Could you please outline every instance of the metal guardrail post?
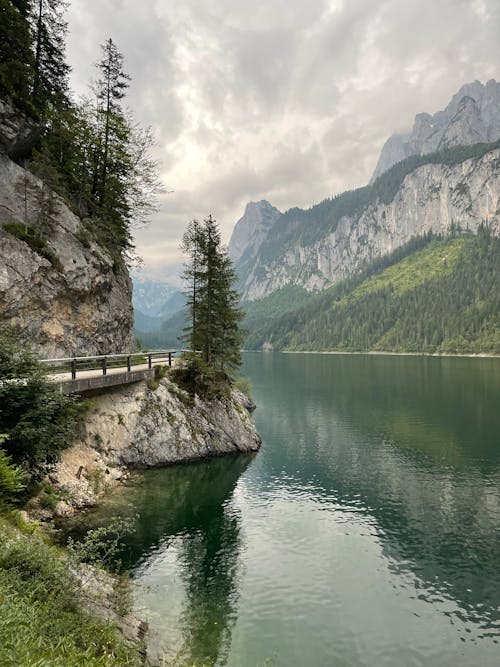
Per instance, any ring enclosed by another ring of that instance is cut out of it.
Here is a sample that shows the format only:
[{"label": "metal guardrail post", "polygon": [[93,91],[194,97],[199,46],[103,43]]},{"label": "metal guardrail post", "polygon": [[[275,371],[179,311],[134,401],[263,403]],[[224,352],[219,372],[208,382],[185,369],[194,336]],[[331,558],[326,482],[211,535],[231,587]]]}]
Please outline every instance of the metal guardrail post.
[{"label": "metal guardrail post", "polygon": [[148,366],[150,370],[152,367],[152,354],[148,354]]},{"label": "metal guardrail post", "polygon": [[172,354],[170,351],[168,354],[168,362],[170,368],[172,365]]},{"label": "metal guardrail post", "polygon": [[75,380],[76,378],[76,360],[74,357],[71,362],[71,376],[72,380]]},{"label": "metal guardrail post", "polygon": [[106,357],[103,357],[102,364],[102,369],[104,377],[106,374],[107,376],[107,361]]},{"label": "metal guardrail post", "polygon": [[131,372],[131,355],[127,355],[127,371],[130,372]]}]

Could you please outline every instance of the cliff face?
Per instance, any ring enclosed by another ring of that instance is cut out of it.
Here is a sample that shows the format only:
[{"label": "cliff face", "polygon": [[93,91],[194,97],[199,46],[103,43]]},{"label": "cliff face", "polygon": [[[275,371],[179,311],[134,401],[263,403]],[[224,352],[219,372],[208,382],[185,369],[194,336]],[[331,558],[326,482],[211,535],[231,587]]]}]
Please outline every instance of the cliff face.
[{"label": "cliff face", "polygon": [[447,147],[462,145],[469,145],[482,142],[488,143],[500,139],[500,83],[490,79],[484,86],[479,80],[463,86],[453,97],[445,109],[433,115],[422,113],[416,115],[412,131],[408,133],[392,135],[384,146],[370,183],[398,162],[412,155],[425,155]]},{"label": "cliff face", "polygon": [[[300,232],[308,224],[303,212],[297,213],[296,228],[289,211],[287,226],[281,243],[278,235],[274,241],[274,253],[259,253],[243,278],[243,296],[251,300],[261,298],[288,284],[299,285],[309,290],[322,289],[350,275],[364,263],[394,250],[415,236],[428,232],[445,233],[453,226],[459,226],[464,230],[476,231],[481,222],[488,222],[493,232],[500,234],[500,150],[496,149],[487,153],[481,158],[470,159],[455,165],[425,164],[407,175],[393,200],[387,204],[378,200],[366,207],[359,215],[342,217],[334,230],[318,234],[317,240],[309,243],[304,242]],[[272,233],[279,229],[279,219]]]},{"label": "cliff face", "polygon": [[[261,441],[250,416],[254,406],[242,393],[234,389],[228,397],[204,401],[197,397],[193,398],[167,378],[163,378],[156,390],[151,389],[145,382],[125,386],[93,398],[91,410],[80,428],[77,440],[71,448],[63,452],[61,459],[50,479],[55,486],[70,495],[72,507],[93,504],[98,496],[117,483],[124,476],[126,468],[143,468],[189,461],[226,453],[251,452],[259,449]],[[72,509],[68,503],[62,503],[57,509],[58,514],[71,513]]]},{"label": "cliff face", "polygon": [[264,199],[258,202],[251,202],[247,204],[244,214],[238,221],[235,226],[228,247],[228,254],[233,262],[249,260],[256,255],[261,244],[266,237],[269,230],[280,215],[281,212]]},{"label": "cliff face", "polygon": [[44,357],[81,356],[130,350],[132,325],[131,284],[126,267],[116,263],[108,252],[96,243],[84,228],[81,220],[72,213],[61,198],[51,193],[50,219],[45,221],[39,235],[43,242],[43,248],[35,248],[23,239],[23,231],[40,230],[40,211],[44,195],[44,189],[41,181],[12,161],[7,153],[16,155],[29,144],[37,130],[21,115],[16,116],[11,109],[10,114],[0,112],[0,175],[0,320],[17,328],[21,341],[29,342],[35,352]]}]

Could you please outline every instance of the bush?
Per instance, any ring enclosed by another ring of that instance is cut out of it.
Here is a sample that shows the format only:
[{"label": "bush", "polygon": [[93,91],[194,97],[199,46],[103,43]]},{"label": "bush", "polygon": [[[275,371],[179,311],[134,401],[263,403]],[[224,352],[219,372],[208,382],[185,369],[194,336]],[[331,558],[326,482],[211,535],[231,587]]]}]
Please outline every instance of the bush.
[{"label": "bush", "polygon": [[244,394],[251,400],[251,384],[250,380],[246,377],[240,376],[234,383],[235,388],[242,392]]},{"label": "bush", "polygon": [[[12,502],[16,497],[25,487],[26,476],[20,468],[11,462],[11,458],[0,448],[0,507],[4,504]],[[0,434],[0,445],[5,441],[6,437]]]},{"label": "bush", "polygon": [[61,450],[70,444],[75,424],[79,414],[79,407],[74,398],[59,394],[56,387],[46,379],[44,372],[39,363],[28,350],[19,348],[14,333],[4,327],[0,327],[0,433],[7,435],[1,447],[14,463],[30,474],[32,480],[41,478],[48,467],[56,461]]},{"label": "bush", "polygon": [[66,561],[55,548],[48,545],[36,535],[27,536],[15,530],[0,518],[0,540],[2,547],[0,554],[0,598],[2,602],[2,617],[0,625],[0,665],[48,665],[60,667],[140,665],[141,661],[137,648],[129,645],[114,626],[93,619],[80,608],[79,584],[71,573]]},{"label": "bush", "polygon": [[215,369],[207,364],[197,355],[190,352],[183,355],[179,364],[171,370],[170,376],[177,385],[186,391],[193,397],[196,393],[201,399],[209,400],[216,398],[227,397],[230,389],[230,377],[223,371]]}]

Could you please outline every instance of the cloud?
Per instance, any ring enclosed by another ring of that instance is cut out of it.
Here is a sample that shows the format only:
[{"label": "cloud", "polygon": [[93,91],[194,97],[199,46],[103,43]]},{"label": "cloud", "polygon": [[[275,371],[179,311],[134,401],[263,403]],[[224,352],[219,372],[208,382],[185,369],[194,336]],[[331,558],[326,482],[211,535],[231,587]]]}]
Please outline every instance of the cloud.
[{"label": "cloud", "polygon": [[248,200],[267,199],[283,210],[295,205],[306,206],[344,190],[366,184],[373,170],[381,147],[390,133],[410,129],[415,113],[442,109],[462,84],[477,79],[499,78],[500,7],[497,0],[334,0],[256,0],[252,3],[229,0],[142,0],[102,0],[98,3],[73,0],[68,15],[70,32],[68,45],[74,88],[81,93],[93,75],[93,65],[100,56],[99,45],[110,35],[124,54],[126,68],[133,78],[128,100],[139,122],[154,127],[164,183],[174,192],[162,198],[162,206],[148,228],[136,231],[137,246],[145,261],[145,272],[170,273],[179,261],[178,243],[188,220],[211,213],[220,221],[226,241]]}]

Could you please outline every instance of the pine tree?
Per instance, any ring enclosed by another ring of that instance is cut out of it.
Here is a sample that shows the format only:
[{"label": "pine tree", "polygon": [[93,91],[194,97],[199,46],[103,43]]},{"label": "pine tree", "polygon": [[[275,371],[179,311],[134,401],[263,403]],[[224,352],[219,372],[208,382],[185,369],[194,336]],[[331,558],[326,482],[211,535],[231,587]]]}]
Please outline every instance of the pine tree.
[{"label": "pine tree", "polygon": [[28,0],[0,0],[0,98],[9,99],[19,108],[33,115],[35,111],[29,101],[29,95],[34,73],[33,67],[34,63],[31,48],[30,35],[28,19]]},{"label": "pine tree", "polygon": [[190,256],[183,275],[185,281],[189,320],[184,339],[189,343],[191,350],[201,352],[204,360],[209,366],[223,370],[233,370],[240,365],[240,346],[242,342],[242,332],[240,326],[243,314],[239,306],[239,296],[233,286],[236,279],[236,274],[222,244],[219,230],[215,220],[210,216],[201,224],[195,220],[190,223],[184,235],[181,249]]},{"label": "pine tree", "polygon": [[34,0],[30,15],[30,21],[33,38],[34,60],[34,77],[32,91],[32,98],[38,112],[43,116],[50,106],[60,107],[68,102],[68,76],[70,69],[65,60],[65,47],[67,28],[67,23],[63,17],[68,5],[64,0]]}]

